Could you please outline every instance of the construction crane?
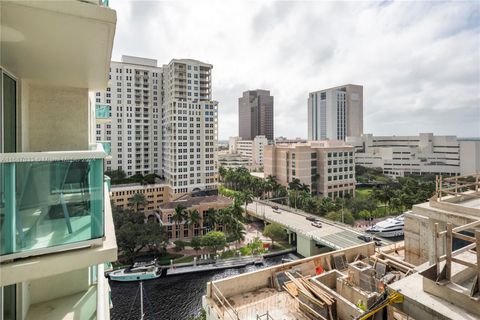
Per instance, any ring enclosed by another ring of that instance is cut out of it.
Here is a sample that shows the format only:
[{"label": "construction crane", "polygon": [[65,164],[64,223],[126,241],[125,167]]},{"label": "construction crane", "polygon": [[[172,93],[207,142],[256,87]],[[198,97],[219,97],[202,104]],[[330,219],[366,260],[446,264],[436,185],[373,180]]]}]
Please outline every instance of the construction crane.
[{"label": "construction crane", "polygon": [[391,289],[388,293],[387,290],[382,294],[381,298],[376,301],[365,313],[355,319],[358,320],[367,320],[369,319],[378,312],[382,310],[389,305],[395,304],[398,303],[402,303],[404,299],[403,295],[396,291],[392,290]]}]

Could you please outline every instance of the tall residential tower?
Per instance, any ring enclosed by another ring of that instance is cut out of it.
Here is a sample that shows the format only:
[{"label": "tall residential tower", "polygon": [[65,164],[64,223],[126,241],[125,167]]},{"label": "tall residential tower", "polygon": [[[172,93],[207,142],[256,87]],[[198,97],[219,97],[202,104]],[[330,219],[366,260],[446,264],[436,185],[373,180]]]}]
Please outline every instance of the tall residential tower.
[{"label": "tall residential tower", "polygon": [[345,140],[346,136],[360,136],[363,132],[363,86],[349,84],[346,85],[318,91],[309,93],[308,104],[308,140]]},{"label": "tall residential tower", "polygon": [[244,92],[242,97],[239,98],[239,136],[245,140],[252,140],[257,136],[261,135],[266,137],[271,142],[274,138],[274,98],[270,95],[270,91],[257,89]]},{"label": "tall residential tower", "polygon": [[96,91],[96,102],[110,108],[111,122],[96,124],[96,140],[110,146],[112,158],[106,161],[106,171],[121,169],[128,175],[156,173],[162,175],[161,140],[162,77],[162,68],[157,66],[157,60],[128,56],[123,55],[120,62],[112,61],[110,65],[109,83],[106,91]]},{"label": "tall residential tower", "polygon": [[216,155],[218,134],[217,129],[217,112],[218,102],[212,101],[211,80],[211,73],[212,65],[190,59],[173,59],[169,64],[163,66],[163,83],[164,95],[162,133],[163,172],[166,180],[172,188],[172,196],[198,190],[217,189],[217,174]]}]

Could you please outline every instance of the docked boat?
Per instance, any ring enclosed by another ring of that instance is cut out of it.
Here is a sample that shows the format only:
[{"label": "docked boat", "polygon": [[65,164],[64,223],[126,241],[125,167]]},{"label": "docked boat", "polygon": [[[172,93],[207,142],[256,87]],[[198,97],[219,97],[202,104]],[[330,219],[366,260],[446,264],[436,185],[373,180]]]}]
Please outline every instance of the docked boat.
[{"label": "docked boat", "polygon": [[121,281],[125,282],[130,281],[138,281],[154,279],[161,277],[162,269],[155,265],[140,265],[136,264],[131,267],[114,271],[109,273],[109,278],[114,281]]},{"label": "docked boat", "polygon": [[404,236],[404,219],[403,215],[393,218],[389,218],[383,221],[379,222],[373,226],[367,229],[366,232],[382,237],[389,238],[400,236]]}]

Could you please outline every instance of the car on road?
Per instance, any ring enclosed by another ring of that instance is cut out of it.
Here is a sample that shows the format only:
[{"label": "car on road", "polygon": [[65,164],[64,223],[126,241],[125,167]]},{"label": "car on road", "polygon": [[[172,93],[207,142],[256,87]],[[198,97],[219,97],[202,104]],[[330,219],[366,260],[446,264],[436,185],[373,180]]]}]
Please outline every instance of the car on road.
[{"label": "car on road", "polygon": [[271,206],[271,207],[273,210],[273,212],[277,213],[281,213],[280,209],[278,208],[280,207],[273,205],[275,206]]},{"label": "car on road", "polygon": [[371,242],[373,240],[372,237],[371,237],[367,235],[359,235],[357,238],[366,242]]},{"label": "car on road", "polygon": [[307,216],[306,219],[310,221],[315,221],[318,219],[312,216]]},{"label": "car on road", "polygon": [[311,223],[311,225],[318,228],[322,228],[322,224],[320,222],[316,221],[315,221]]}]

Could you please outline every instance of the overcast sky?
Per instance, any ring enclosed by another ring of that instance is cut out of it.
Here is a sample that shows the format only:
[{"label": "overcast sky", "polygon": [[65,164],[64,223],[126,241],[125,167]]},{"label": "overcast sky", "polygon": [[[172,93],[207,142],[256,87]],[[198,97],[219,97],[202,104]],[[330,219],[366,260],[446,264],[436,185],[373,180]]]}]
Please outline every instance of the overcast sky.
[{"label": "overcast sky", "polygon": [[110,0],[110,6],[116,10],[118,16],[113,56],[113,60],[119,60],[122,54],[158,59],[159,64],[167,63],[173,58],[192,58],[213,64],[213,99],[219,101],[219,140],[238,134],[238,99],[243,91],[258,88],[270,90],[275,100],[275,136],[307,137],[307,104],[308,92],[349,83],[364,85],[364,132],[382,135],[402,135],[429,132],[467,137],[480,136],[480,1],[450,2],[404,2],[244,1],[136,1]]}]

